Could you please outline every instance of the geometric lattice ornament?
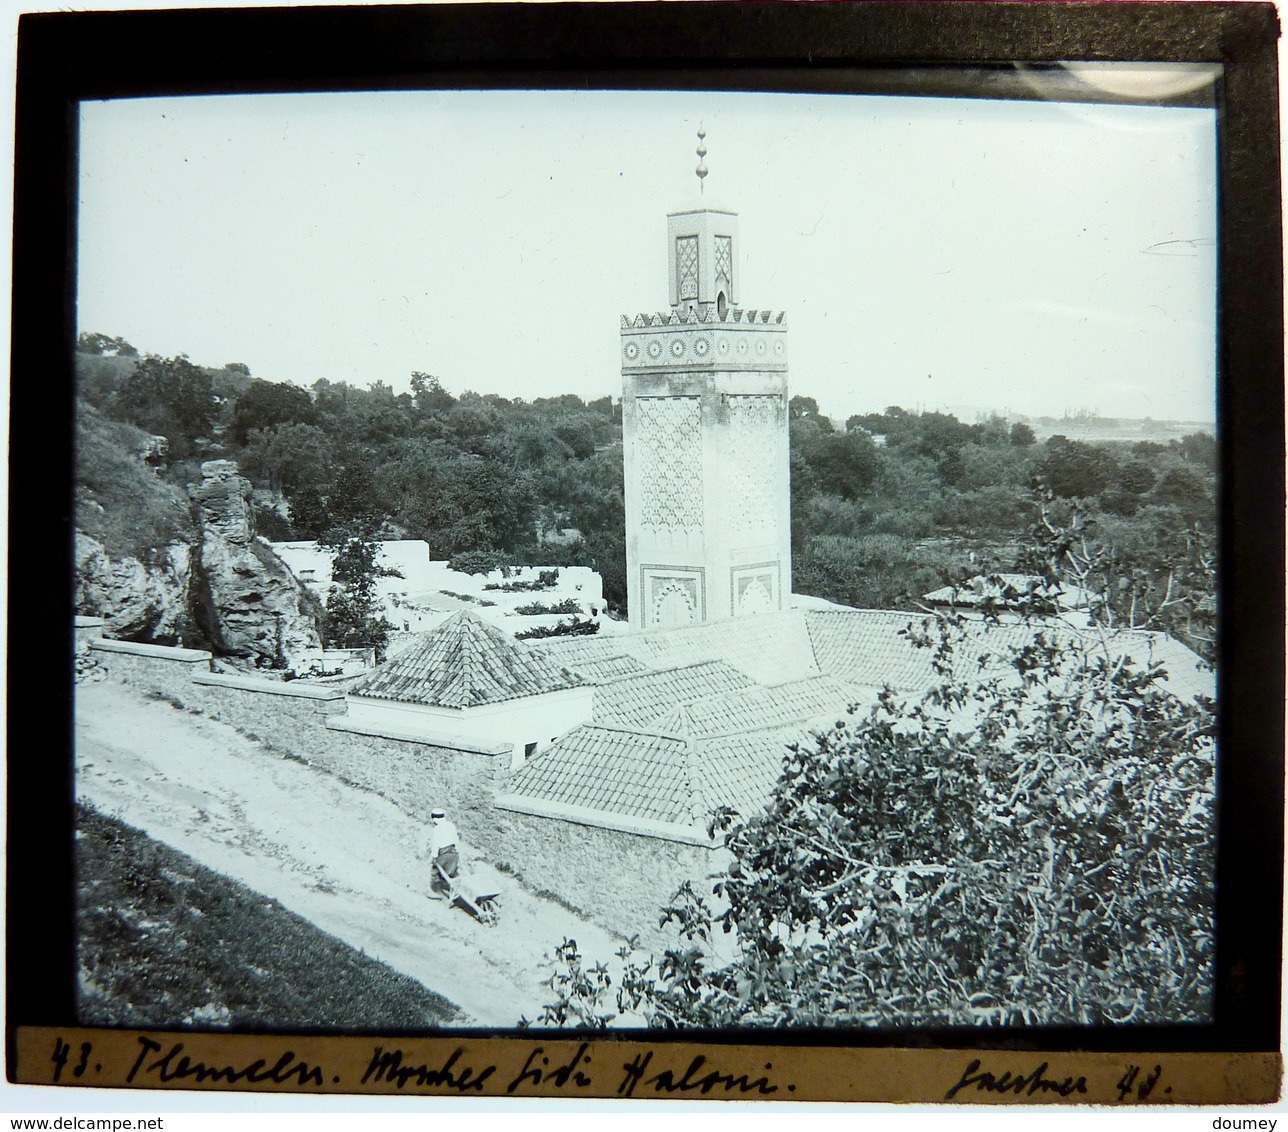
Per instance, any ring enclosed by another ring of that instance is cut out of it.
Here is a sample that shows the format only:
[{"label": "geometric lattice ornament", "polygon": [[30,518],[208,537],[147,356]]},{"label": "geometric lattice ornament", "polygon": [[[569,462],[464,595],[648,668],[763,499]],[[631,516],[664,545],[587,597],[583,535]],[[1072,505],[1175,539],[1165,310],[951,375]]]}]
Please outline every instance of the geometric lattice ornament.
[{"label": "geometric lattice ornament", "polygon": [[698,299],[698,237],[677,237],[676,244],[676,262],[678,293],[678,300]]},{"label": "geometric lattice ornament", "polygon": [[732,291],[732,237],[718,236],[715,239],[715,269],[717,277],[723,276]]},{"label": "geometric lattice ornament", "polygon": [[637,431],[636,459],[639,472],[641,524],[659,531],[701,530],[703,509],[700,400],[696,397],[642,397],[636,399]]},{"label": "geometric lattice ornament", "polygon": [[731,531],[736,546],[772,538],[776,528],[780,492],[787,490],[780,464],[781,397],[777,395],[733,395],[728,397],[731,450],[738,462],[737,495],[731,510]]}]

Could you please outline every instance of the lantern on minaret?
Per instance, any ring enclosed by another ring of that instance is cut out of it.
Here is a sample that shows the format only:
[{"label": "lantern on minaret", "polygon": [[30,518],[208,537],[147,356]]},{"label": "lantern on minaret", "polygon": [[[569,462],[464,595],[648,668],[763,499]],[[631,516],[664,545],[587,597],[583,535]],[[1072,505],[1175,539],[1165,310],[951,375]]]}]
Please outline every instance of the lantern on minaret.
[{"label": "lantern on minaret", "polygon": [[633,629],[673,627],[785,608],[790,594],[790,503],[786,329],[782,313],[739,306],[740,269],[737,214],[705,203],[705,131],[699,130],[696,174],[703,200],[695,207],[667,215],[668,311],[622,317],[621,332],[629,621]]}]

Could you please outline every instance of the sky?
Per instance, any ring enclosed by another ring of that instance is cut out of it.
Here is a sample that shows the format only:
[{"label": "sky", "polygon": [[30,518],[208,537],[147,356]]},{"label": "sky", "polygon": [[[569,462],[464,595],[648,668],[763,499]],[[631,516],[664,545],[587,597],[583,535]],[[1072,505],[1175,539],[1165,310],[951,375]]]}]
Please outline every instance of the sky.
[{"label": "sky", "polygon": [[[667,308],[665,213],[703,203],[739,212],[739,303],[787,313],[791,393],[812,396],[835,418],[897,404],[909,409],[1039,416],[1091,410],[1105,416],[1208,422],[1215,420],[1216,308],[1216,112],[1210,109],[871,96],[683,92],[452,91],[186,97],[84,102],[81,107],[78,329],[122,336],[146,353],[185,354],[204,366],[243,361],[258,378],[310,385],[318,378],[406,389],[413,370],[437,375],[446,388],[530,399],[570,392],[589,398],[620,394],[620,315]],[[695,146],[704,127],[709,173],[699,195]]]}]

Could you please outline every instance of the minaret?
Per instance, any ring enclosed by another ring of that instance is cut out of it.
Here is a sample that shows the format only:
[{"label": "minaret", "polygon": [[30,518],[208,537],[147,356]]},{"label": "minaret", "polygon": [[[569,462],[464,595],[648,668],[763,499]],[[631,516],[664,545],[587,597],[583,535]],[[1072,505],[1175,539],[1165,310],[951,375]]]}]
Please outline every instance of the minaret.
[{"label": "minaret", "polygon": [[[784,608],[791,590],[786,326],[780,313],[737,306],[740,270],[737,213],[704,205],[667,215],[669,312],[622,317],[621,333],[629,620],[632,628],[674,627]],[[704,193],[705,132],[699,129],[697,178]]]}]

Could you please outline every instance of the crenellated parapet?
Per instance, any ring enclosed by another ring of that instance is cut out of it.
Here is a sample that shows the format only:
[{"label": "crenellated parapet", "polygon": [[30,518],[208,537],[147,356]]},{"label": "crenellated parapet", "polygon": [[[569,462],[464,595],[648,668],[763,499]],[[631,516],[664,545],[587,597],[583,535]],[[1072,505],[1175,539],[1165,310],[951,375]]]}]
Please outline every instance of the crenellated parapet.
[{"label": "crenellated parapet", "polygon": [[621,316],[621,329],[687,325],[703,323],[782,325],[785,320],[785,312],[779,311],[733,308],[720,312],[713,305],[705,308],[682,313],[677,311],[637,314],[633,317],[628,315]]},{"label": "crenellated parapet", "polygon": [[621,322],[621,358],[624,372],[661,371],[683,368],[706,370],[785,370],[787,366],[786,325],[783,312],[729,308],[721,315],[714,307],[703,310],[623,316]]}]

